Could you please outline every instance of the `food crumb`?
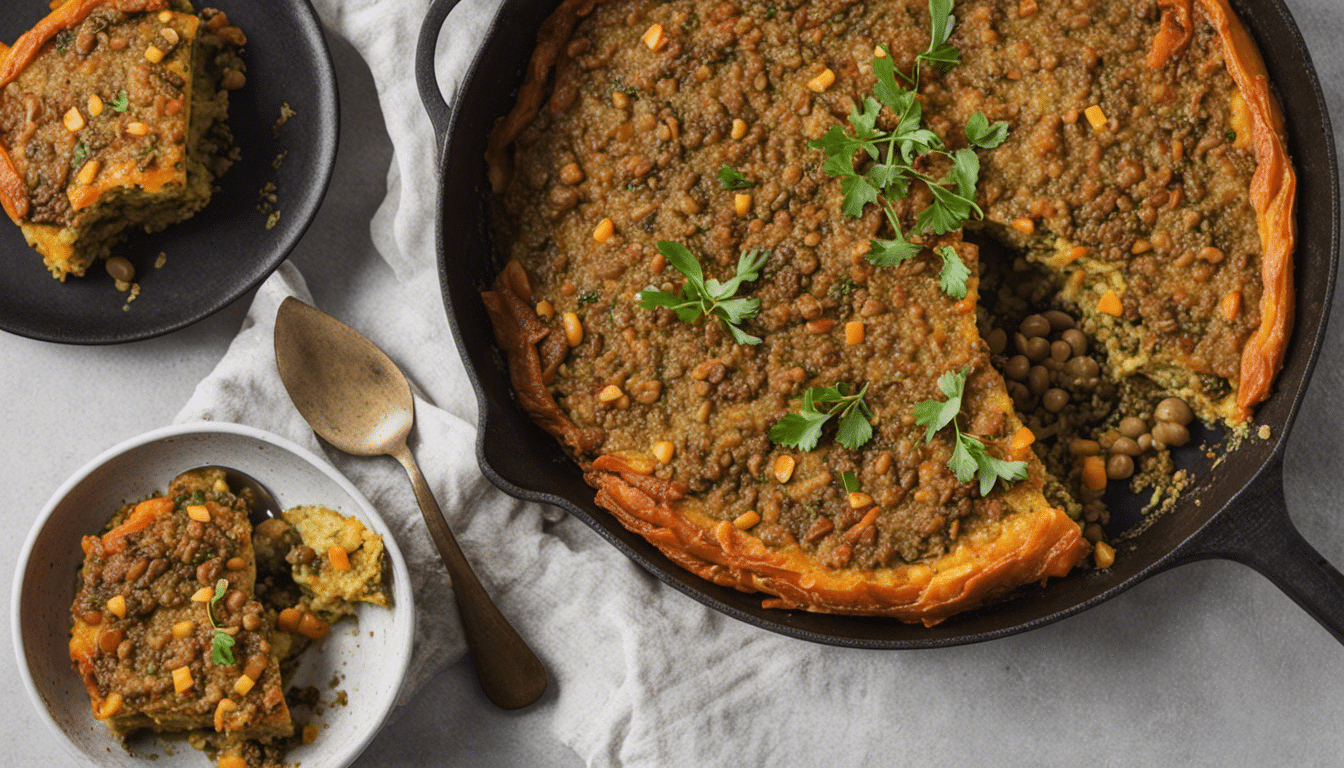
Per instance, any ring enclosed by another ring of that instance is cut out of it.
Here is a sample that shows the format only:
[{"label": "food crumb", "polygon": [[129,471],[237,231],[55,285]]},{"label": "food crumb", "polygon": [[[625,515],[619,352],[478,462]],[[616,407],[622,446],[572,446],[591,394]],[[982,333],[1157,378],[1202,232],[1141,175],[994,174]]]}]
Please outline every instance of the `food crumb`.
[{"label": "food crumb", "polygon": [[161,251],[157,256],[153,266],[155,269],[159,269],[163,267],[166,263],[167,257],[166,252]]},{"label": "food crumb", "polygon": [[126,302],[121,309],[124,311],[129,311],[130,303],[137,299],[140,293],[140,286],[138,282],[130,284]]},{"label": "food crumb", "polygon": [[281,104],[280,112],[280,116],[273,125],[272,130],[274,138],[279,138],[280,130],[283,125],[292,117],[298,113],[286,102]]},{"label": "food crumb", "polygon": [[280,217],[280,211],[273,211],[268,217],[265,226],[266,230],[271,230],[277,225]]},{"label": "food crumb", "polygon": [[287,156],[288,150],[283,150],[276,155],[271,164],[271,165],[274,170],[279,170],[282,165],[284,160]]},{"label": "food crumb", "polygon": [[259,189],[257,210],[263,213],[267,213],[274,210],[278,197],[276,194],[276,185],[272,182],[267,182]]},{"label": "food crumb", "polygon": [[1259,439],[1266,440],[1270,439],[1272,432],[1270,425],[1261,425],[1258,430]]}]

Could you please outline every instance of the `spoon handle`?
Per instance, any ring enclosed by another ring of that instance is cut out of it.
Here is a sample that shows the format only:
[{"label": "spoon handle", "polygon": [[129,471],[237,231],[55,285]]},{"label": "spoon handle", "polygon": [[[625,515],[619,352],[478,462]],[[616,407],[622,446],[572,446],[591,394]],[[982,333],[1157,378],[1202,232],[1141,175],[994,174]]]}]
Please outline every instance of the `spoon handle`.
[{"label": "spoon handle", "polygon": [[531,704],[541,696],[547,685],[547,673],[538,657],[499,611],[479,581],[452,534],[430,489],[409,449],[403,445],[393,456],[407,472],[430,535],[436,546],[451,578],[466,639],[481,686],[489,699],[503,709],[517,709]]}]

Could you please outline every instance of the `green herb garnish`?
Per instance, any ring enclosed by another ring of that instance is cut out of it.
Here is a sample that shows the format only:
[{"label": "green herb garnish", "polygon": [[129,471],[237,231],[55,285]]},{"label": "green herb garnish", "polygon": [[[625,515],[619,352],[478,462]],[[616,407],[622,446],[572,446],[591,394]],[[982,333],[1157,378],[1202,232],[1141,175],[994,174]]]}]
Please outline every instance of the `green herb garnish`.
[{"label": "green herb garnish", "polygon": [[840,416],[835,440],[847,448],[856,450],[872,438],[871,410],[864,400],[867,384],[855,394],[847,394],[847,386],[842,383],[831,387],[811,387],[804,391],[801,412],[787,414],[769,430],[768,437],[774,443],[809,451],[816,447],[825,423],[835,416]]},{"label": "green herb garnish", "polygon": [[223,630],[216,624],[213,611],[216,604],[226,592],[228,585],[227,580],[221,578],[216,582],[214,594],[207,607],[207,614],[214,632],[211,659],[216,664],[234,664],[234,658],[232,649],[235,643],[235,638]]},{"label": "green herb garnish", "polygon": [[859,285],[850,278],[846,277],[834,283],[827,289],[827,297],[838,300],[845,298],[858,289]]},{"label": "green herb garnish", "polygon": [[846,471],[841,473],[841,481],[844,488],[847,493],[852,493],[857,492],[861,489],[861,485],[855,473],[851,471]]},{"label": "green herb garnish", "polygon": [[712,278],[705,280],[700,264],[688,249],[676,242],[659,241],[656,246],[670,264],[685,276],[686,281],[678,295],[649,286],[637,294],[638,305],[643,308],[665,307],[673,310],[683,322],[692,323],[704,314],[717,316],[738,344],[758,345],[762,339],[744,332],[737,324],[757,315],[760,305],[759,298],[734,298],[742,283],[756,280],[769,255],[768,251],[757,248],[741,252],[734,277],[722,283]]},{"label": "green herb garnish", "polygon": [[936,384],[947,399],[942,401],[932,399],[919,402],[913,407],[917,425],[926,427],[925,443],[929,443],[938,431],[951,424],[955,430],[956,445],[947,466],[952,469],[959,482],[967,482],[973,477],[978,478],[980,495],[986,497],[997,481],[1014,482],[1026,479],[1028,465],[1023,461],[1004,461],[988,454],[982,441],[978,438],[962,433],[955,420],[961,409],[967,373],[963,370],[959,372],[948,371],[941,376]]},{"label": "green herb garnish", "polygon": [[755,182],[748,179],[738,170],[729,165],[723,164],[717,175],[723,188],[729,190],[737,190],[750,188],[755,186]]},{"label": "green herb garnish", "polygon": [[63,52],[67,49],[74,38],[74,34],[72,29],[63,29],[56,33],[54,40],[55,46],[59,52]]},{"label": "green herb garnish", "polygon": [[967,281],[971,274],[970,270],[961,260],[953,247],[949,245],[936,248],[935,252],[942,257],[943,263],[939,273],[940,285],[943,291],[948,295],[955,298],[965,298],[968,292]]},{"label": "green herb garnish", "polygon": [[81,168],[88,156],[90,150],[86,141],[80,141],[74,147],[70,163],[72,168]]},{"label": "green herb garnish", "polygon": [[[915,181],[924,183],[933,196],[933,202],[917,214],[915,232],[943,234],[959,228],[974,215],[984,216],[974,199],[980,164],[974,148],[993,148],[1007,137],[1008,127],[1005,121],[992,123],[979,111],[968,120],[965,131],[970,146],[949,152],[940,137],[922,124],[922,107],[917,97],[923,61],[943,72],[959,63],[958,49],[946,42],[954,27],[953,0],[930,0],[931,34],[929,47],[917,56],[910,76],[896,69],[888,47],[882,46],[883,56],[874,56],[875,95],[866,97],[861,105],[856,105],[849,118],[851,133],[836,124],[822,138],[807,145],[826,154],[823,170],[841,180],[843,214],[859,217],[868,204],[879,203],[894,233],[894,239],[872,238],[866,259],[877,266],[895,266],[918,254],[921,247],[906,240],[891,201],[902,198]],[[896,115],[896,127],[889,132],[877,128],[877,121],[885,106]],[[928,167],[931,161],[951,165],[942,177],[935,177],[915,167]],[[854,167],[855,153],[865,153],[871,161],[861,174]],[[956,280],[943,283],[956,289]],[[897,81],[898,75],[909,87]]]},{"label": "green herb garnish", "polygon": [[599,294],[595,291],[588,291],[579,295],[578,302],[579,306],[595,303],[599,300]]},{"label": "green herb garnish", "polygon": [[118,113],[127,111],[129,104],[128,95],[125,90],[121,90],[111,101],[107,102],[107,106]]}]

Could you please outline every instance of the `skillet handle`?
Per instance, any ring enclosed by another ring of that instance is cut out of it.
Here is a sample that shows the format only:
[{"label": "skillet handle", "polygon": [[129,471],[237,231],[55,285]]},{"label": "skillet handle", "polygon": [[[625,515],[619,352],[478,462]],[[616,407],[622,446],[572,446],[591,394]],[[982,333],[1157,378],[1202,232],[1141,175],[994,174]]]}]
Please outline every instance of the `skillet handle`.
[{"label": "skillet handle", "polygon": [[420,30],[415,57],[415,75],[422,102],[434,129],[437,148],[442,151],[453,111],[441,94],[435,72],[435,53],[439,36],[448,15],[460,0],[433,0]]},{"label": "skillet handle", "polygon": [[1251,567],[1266,577],[1310,614],[1340,642],[1344,644],[1344,576],[1303,539],[1288,517],[1283,486],[1283,460],[1281,452],[1271,460],[1256,479],[1200,532],[1177,551],[1173,564],[1181,564],[1209,558],[1231,559]]}]

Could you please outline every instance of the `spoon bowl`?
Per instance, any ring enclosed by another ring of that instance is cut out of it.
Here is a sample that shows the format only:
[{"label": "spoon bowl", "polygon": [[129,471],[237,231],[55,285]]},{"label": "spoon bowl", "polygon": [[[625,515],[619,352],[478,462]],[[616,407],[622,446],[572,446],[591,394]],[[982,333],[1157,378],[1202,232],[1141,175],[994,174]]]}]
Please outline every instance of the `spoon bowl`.
[{"label": "spoon bowl", "polygon": [[337,449],[359,456],[389,455],[398,461],[408,474],[429,533],[450,575],[465,635],[482,687],[490,700],[502,708],[513,709],[531,704],[543,694],[548,678],[540,660],[499,611],[478,580],[452,534],[406,442],[414,420],[414,402],[408,381],[392,360],[365,336],[322,312],[290,296],[282,302],[275,321],[275,354],[282,381],[296,407],[318,435]]},{"label": "spoon bowl", "polygon": [[192,470],[223,470],[225,481],[234,495],[243,498],[248,505],[249,521],[254,527],[270,519],[281,517],[282,509],[269,489],[257,479],[242,471],[228,466],[218,465],[203,465]]}]

